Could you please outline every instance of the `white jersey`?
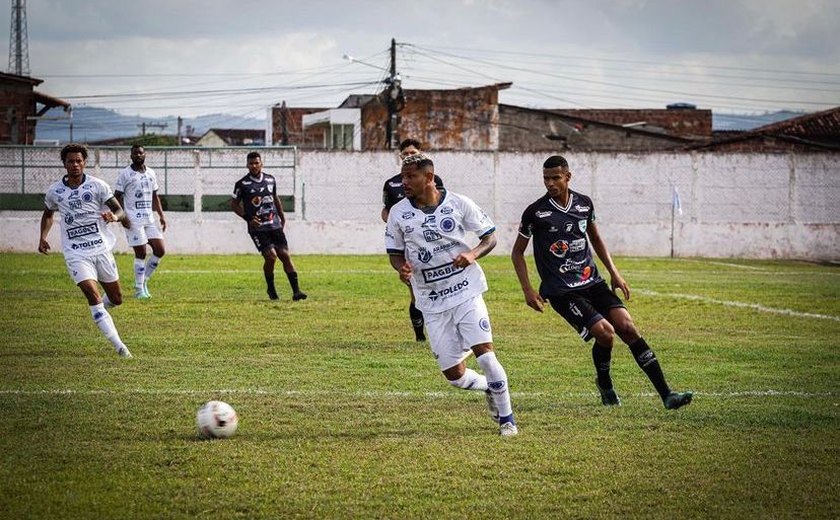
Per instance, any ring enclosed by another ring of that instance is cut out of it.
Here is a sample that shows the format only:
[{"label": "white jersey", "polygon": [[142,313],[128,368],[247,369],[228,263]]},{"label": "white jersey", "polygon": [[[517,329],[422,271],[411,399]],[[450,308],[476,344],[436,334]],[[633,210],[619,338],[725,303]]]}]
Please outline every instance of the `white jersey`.
[{"label": "white jersey", "polygon": [[120,171],[115,186],[115,191],[123,193],[123,206],[132,224],[153,224],[154,220],[152,207],[153,193],[159,189],[155,173],[153,169],[147,166],[144,172],[134,171],[130,165]]},{"label": "white jersey", "polygon": [[415,294],[416,305],[422,312],[441,313],[487,291],[487,282],[483,271],[477,262],[465,268],[455,267],[452,262],[459,254],[472,250],[471,246],[467,243],[468,233],[482,237],[493,232],[496,228],[491,219],[470,198],[444,190],[440,202],[433,212],[427,213],[415,207],[409,199],[403,199],[391,208],[385,232],[386,251],[390,254],[403,255],[412,267],[412,289]]},{"label": "white jersey", "polygon": [[102,218],[101,213],[111,210],[104,203],[114,196],[108,185],[100,179],[85,174],[82,183],[74,190],[66,185],[64,179],[56,182],[47,189],[45,196],[45,207],[60,214],[60,230],[64,255],[66,260],[90,257],[111,251],[115,243],[115,239],[107,224]]}]

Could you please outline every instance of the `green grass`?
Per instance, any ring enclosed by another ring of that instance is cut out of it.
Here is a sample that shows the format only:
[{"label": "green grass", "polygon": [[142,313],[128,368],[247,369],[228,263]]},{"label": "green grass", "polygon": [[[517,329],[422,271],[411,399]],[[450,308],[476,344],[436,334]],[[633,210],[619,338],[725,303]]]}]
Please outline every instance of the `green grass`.
[{"label": "green grass", "polygon": [[[617,263],[635,292],[628,306],[674,387],[698,392],[693,405],[675,412],[665,411],[626,348],[616,348],[612,374],[624,406],[605,410],[595,393],[589,348],[554,312],[538,314],[526,307],[507,257],[482,259],[491,289],[486,295],[499,356],[509,375],[521,435],[502,440],[485,415],[483,395],[452,389],[441,377],[427,346],[413,342],[407,315],[407,292],[382,256],[299,256],[295,259],[308,300],[293,303],[282,273],[278,277],[281,302],[266,299],[258,256],[167,256],[151,284],[152,301],[130,299],[131,257],[118,256],[127,302],[111,313],[135,360],[120,360],[94,325],[80,291],[71,284],[61,256],[1,254],[0,259],[0,406],[0,516],[7,518],[432,518],[836,518],[840,500],[840,268],[795,262],[622,258]],[[232,404],[242,417],[236,437],[221,441],[199,441],[193,417],[201,402],[220,398]],[[726,303],[758,304],[769,310]]]}]

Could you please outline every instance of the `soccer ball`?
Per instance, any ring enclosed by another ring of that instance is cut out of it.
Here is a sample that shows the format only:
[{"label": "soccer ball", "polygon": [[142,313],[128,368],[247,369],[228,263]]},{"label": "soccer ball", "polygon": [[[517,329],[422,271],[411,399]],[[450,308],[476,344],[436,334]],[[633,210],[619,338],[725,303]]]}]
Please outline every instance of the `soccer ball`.
[{"label": "soccer ball", "polygon": [[232,436],[235,432],[238,426],[238,417],[236,411],[228,404],[224,402],[216,400],[207,402],[200,407],[197,413],[196,418],[197,427],[200,435],[205,438],[226,438]]}]

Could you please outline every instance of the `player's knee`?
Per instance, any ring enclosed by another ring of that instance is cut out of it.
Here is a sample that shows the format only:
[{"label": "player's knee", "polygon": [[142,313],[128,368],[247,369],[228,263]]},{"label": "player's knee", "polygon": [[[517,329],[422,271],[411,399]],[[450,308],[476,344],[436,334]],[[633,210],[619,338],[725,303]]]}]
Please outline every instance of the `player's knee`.
[{"label": "player's knee", "polygon": [[602,320],[591,329],[591,333],[597,343],[603,347],[611,348],[615,337],[615,330],[611,324],[605,320]]}]

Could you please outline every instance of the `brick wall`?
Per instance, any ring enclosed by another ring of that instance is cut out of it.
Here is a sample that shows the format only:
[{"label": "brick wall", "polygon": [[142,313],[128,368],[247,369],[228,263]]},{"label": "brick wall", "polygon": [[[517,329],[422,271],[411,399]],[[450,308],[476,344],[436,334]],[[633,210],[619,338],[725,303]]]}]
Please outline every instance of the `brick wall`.
[{"label": "brick wall", "polygon": [[35,121],[27,120],[28,116],[34,115],[35,109],[35,104],[33,90],[30,85],[0,85],[0,144],[32,144],[35,133]]}]

